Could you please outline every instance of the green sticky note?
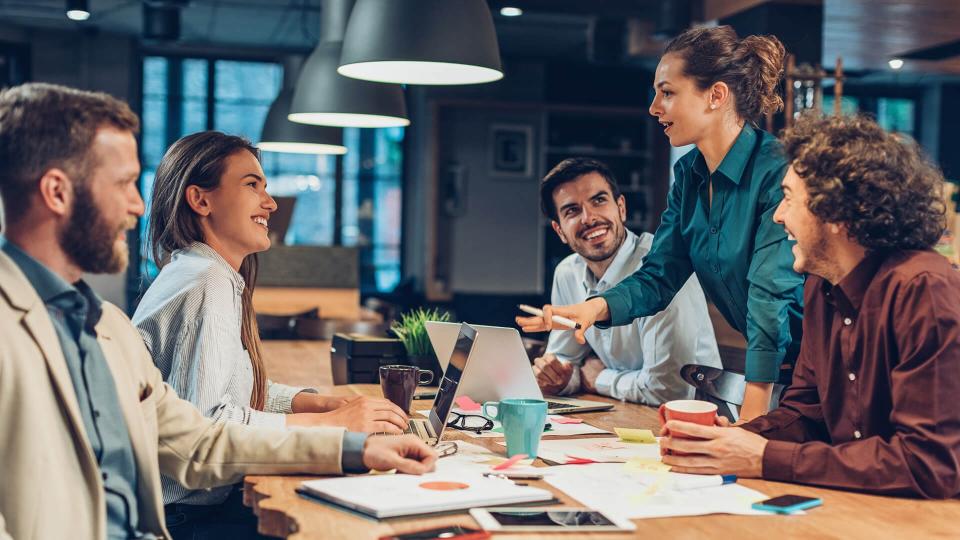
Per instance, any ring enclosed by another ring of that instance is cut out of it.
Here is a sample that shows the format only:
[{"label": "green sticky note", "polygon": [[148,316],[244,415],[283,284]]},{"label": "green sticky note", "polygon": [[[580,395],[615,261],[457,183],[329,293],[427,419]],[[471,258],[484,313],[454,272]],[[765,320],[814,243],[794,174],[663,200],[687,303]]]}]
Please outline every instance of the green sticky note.
[{"label": "green sticky note", "polygon": [[640,429],[615,427],[615,432],[623,442],[646,443],[656,443],[656,439],[652,431],[648,429]]}]

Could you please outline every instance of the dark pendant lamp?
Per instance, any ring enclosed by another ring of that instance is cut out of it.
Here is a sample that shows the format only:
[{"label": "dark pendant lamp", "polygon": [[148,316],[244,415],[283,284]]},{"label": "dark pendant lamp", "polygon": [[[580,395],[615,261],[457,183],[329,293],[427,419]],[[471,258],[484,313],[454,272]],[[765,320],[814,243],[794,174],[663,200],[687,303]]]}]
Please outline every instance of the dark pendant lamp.
[{"label": "dark pendant lamp", "polygon": [[298,56],[292,56],[287,58],[284,64],[284,82],[281,91],[271,106],[265,119],[260,142],[257,146],[263,151],[310,154],[330,154],[341,155],[347,152],[342,140],[342,128],[315,126],[292,122],[287,118],[293,98],[295,84],[303,59]]},{"label": "dark pendant lamp", "polygon": [[305,63],[298,79],[292,101],[289,117],[292,122],[329,126],[374,128],[404,126],[409,125],[402,88],[398,86],[357,80],[342,76],[337,72],[345,28],[354,0],[325,0],[323,6],[320,42]]},{"label": "dark pendant lamp", "polygon": [[484,83],[499,80],[503,75],[497,39],[491,14],[486,0],[358,0],[348,23],[338,72],[349,77],[379,82],[432,85],[454,85]]},{"label": "dark pendant lamp", "polygon": [[85,21],[90,18],[90,12],[88,4],[88,0],[66,0],[66,15],[70,20],[79,21]]}]

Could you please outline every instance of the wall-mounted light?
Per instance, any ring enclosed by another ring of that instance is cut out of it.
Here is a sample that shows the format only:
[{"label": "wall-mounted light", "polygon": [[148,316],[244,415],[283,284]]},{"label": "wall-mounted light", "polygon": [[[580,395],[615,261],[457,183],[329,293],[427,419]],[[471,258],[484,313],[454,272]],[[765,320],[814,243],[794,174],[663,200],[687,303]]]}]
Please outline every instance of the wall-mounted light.
[{"label": "wall-mounted light", "polygon": [[86,21],[91,16],[88,5],[88,0],[66,0],[66,17],[75,21]]},{"label": "wall-mounted light", "polygon": [[515,17],[519,16],[523,14],[523,10],[521,8],[509,6],[500,8],[500,15],[507,17]]},{"label": "wall-mounted light", "polygon": [[404,84],[451,85],[484,83],[499,80],[503,75],[497,39],[491,14],[486,0],[358,0],[348,22],[338,72],[346,76],[371,81]]},{"label": "wall-mounted light", "polygon": [[292,56],[287,58],[284,64],[284,82],[280,92],[268,111],[261,134],[261,139],[257,146],[263,151],[311,154],[328,154],[341,155],[347,153],[347,148],[342,144],[342,128],[316,126],[292,122],[288,118],[295,88],[303,58],[298,56]]},{"label": "wall-mounted light", "polygon": [[329,126],[374,128],[404,126],[409,125],[403,93],[401,86],[357,80],[345,77],[337,72],[345,28],[353,6],[354,0],[324,0],[321,24],[321,41],[306,61],[297,81],[288,118],[293,122]]},{"label": "wall-mounted light", "polygon": [[904,65],[904,60],[897,58],[893,58],[888,61],[889,67],[894,70],[900,70]]}]

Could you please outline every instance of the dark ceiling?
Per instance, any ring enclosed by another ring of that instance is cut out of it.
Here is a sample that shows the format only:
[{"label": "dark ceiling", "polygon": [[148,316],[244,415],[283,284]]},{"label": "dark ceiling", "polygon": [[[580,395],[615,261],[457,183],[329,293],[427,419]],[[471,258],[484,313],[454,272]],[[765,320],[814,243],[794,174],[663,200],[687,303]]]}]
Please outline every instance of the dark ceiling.
[{"label": "dark ceiling", "polygon": [[[319,36],[321,0],[192,0],[182,11],[180,43],[195,46],[240,46],[248,49],[265,48],[279,50],[313,48]],[[591,25],[601,15],[606,20],[624,20],[628,17],[652,21],[657,17],[659,0],[518,0],[514,1],[490,0],[503,54],[507,56],[560,57],[584,54]],[[142,32],[142,0],[90,0],[91,19],[83,22],[69,21],[64,14],[64,0],[0,0],[0,20],[20,25],[63,29],[78,28],[116,32],[139,36]],[[499,8],[507,4],[524,9],[524,16],[514,18],[502,17]]]},{"label": "dark ceiling", "polygon": [[[593,47],[615,47],[628,36],[633,57],[657,57],[662,42],[650,37],[662,22],[661,7],[685,6],[695,11],[705,0],[488,0],[493,11],[503,56],[577,60],[585,58]],[[854,70],[886,70],[887,59],[960,39],[960,0],[824,0],[823,62],[830,66],[841,54],[847,67]],[[318,39],[322,0],[191,0],[183,11],[180,47],[223,47],[273,51],[310,50]],[[68,21],[64,14],[65,0],[0,0],[0,21],[19,25],[60,29],[78,28],[142,35],[142,0],[89,0],[93,15],[87,22]],[[903,71],[960,73],[960,56],[932,61],[909,61]],[[506,5],[521,7],[525,15],[513,18],[500,16],[499,9]],[[764,0],[706,0],[715,4],[754,5]]]}]

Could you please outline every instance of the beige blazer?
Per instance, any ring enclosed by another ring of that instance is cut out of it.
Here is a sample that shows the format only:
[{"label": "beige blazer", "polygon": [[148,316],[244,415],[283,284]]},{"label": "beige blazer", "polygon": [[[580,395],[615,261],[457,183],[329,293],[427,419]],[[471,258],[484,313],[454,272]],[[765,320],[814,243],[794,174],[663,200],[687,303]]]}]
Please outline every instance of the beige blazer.
[{"label": "beige blazer", "polygon": [[[0,539],[6,533],[16,539],[103,539],[107,533],[104,490],[98,466],[88,441],[68,369],[46,307],[17,265],[0,251],[0,517]],[[124,313],[114,305],[104,303],[102,316],[96,328],[99,343],[114,378],[121,408],[129,430],[138,471],[138,498],[141,529],[166,538],[160,479],[161,472],[194,489],[236,483],[246,474],[296,473],[340,474],[343,429],[278,430],[223,423],[216,424],[200,414],[189,402],[181,400],[163,381],[139,335]]]}]

